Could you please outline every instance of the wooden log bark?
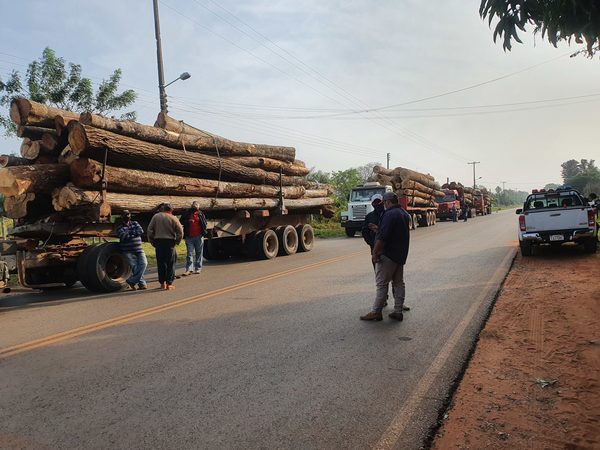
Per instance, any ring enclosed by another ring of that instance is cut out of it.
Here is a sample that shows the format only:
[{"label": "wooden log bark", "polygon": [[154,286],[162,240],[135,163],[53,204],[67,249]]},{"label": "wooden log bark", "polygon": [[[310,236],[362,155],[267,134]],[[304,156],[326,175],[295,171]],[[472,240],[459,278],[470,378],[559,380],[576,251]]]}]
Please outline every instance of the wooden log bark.
[{"label": "wooden log bark", "polygon": [[65,184],[69,178],[69,167],[64,164],[37,164],[32,165],[9,167],[0,169],[0,193],[6,196],[16,196],[27,193],[50,193],[57,187]]},{"label": "wooden log bark", "polygon": [[215,135],[207,134],[194,134],[176,133],[160,128],[144,125],[131,121],[122,121],[108,118],[90,113],[83,113],[80,118],[80,123],[121,135],[131,137],[144,141],[193,152],[199,152],[212,155],[261,156],[286,161],[293,162],[295,157],[295,148],[287,147],[245,143],[232,141]]},{"label": "wooden log bark", "polygon": [[30,160],[34,160],[39,156],[40,152],[40,140],[32,140],[28,138],[24,138],[20,147],[20,153],[23,158]]},{"label": "wooden log bark", "polygon": [[74,161],[78,159],[79,157],[72,152],[69,145],[67,145],[61,152],[58,158],[58,163],[70,164]]},{"label": "wooden log bark", "polygon": [[294,176],[305,176],[311,171],[303,166],[292,163],[289,163],[274,159],[263,157],[228,157],[227,160],[234,162],[247,167],[261,168],[267,171],[279,173],[281,169],[283,174]]},{"label": "wooden log bark", "polygon": [[408,179],[413,180],[430,187],[435,187],[435,181],[434,177],[428,174],[425,174],[401,167],[397,167],[393,169],[388,169],[381,166],[375,166],[373,169],[374,172],[384,175],[400,177],[403,181]]},{"label": "wooden log bark", "polygon": [[22,138],[26,137],[33,140],[41,140],[44,133],[49,133],[57,136],[58,134],[55,129],[33,126],[17,126],[17,136]]},{"label": "wooden log bark", "polygon": [[[279,186],[259,185],[193,178],[138,170],[106,166],[105,178],[107,182],[107,188],[109,192],[116,192],[136,194],[185,196],[216,197],[229,197],[248,198],[255,197],[276,198],[279,194]],[[87,158],[80,158],[70,163],[71,180],[75,186],[85,189],[99,189],[102,172],[102,164]],[[301,198],[305,193],[305,188],[301,186],[283,186],[283,193],[285,198]],[[326,190],[321,190],[317,192],[326,192]]]},{"label": "wooden log bark", "polygon": [[183,122],[170,117],[166,113],[160,112],[154,125],[156,127],[160,128],[179,134],[187,134],[201,136],[216,136],[211,133],[194,127]]},{"label": "wooden log bark", "polygon": [[[161,172],[178,175],[185,174],[193,174],[201,176],[211,175],[216,178],[220,175],[222,180],[240,181],[258,184],[278,185],[280,181],[279,175],[259,169],[245,167],[229,161],[202,154],[182,151],[120,135],[79,123],[70,128],[68,140],[72,152],[79,156],[84,156],[103,161],[106,150],[108,154],[108,163],[114,166],[152,170],[159,168]],[[307,181],[298,177],[283,176],[281,182],[285,185],[303,185]]]},{"label": "wooden log bark", "polygon": [[16,196],[8,196],[4,198],[4,209],[6,217],[14,219],[22,219],[26,218],[32,220],[42,217],[52,212],[51,199],[47,194],[31,193],[27,193]]},{"label": "wooden log bark", "polygon": [[14,123],[18,125],[24,126],[28,125],[49,128],[55,128],[55,116],[59,116],[66,120],[78,120],[79,114],[69,111],[67,111],[41,104],[24,98],[18,98],[11,101],[10,116]]},{"label": "wooden log bark", "polygon": [[30,160],[13,155],[0,155],[0,168],[16,166],[29,165],[33,163]]},{"label": "wooden log bark", "polygon": [[332,190],[328,188],[324,189],[306,189],[305,193],[303,197],[306,198],[321,198],[330,196],[332,194]]},{"label": "wooden log bark", "polygon": [[[166,202],[170,203],[176,213],[181,212],[189,208],[193,201],[198,201],[201,210],[210,211],[268,209],[278,207],[279,199],[261,198],[216,198],[168,196],[149,196],[119,193],[107,193],[107,200],[113,213],[118,213],[124,210],[128,210],[135,213],[146,213],[156,211],[159,205]],[[82,190],[73,186],[65,186],[54,191],[52,197],[52,204],[57,211],[61,211],[99,203],[100,199],[97,191],[90,191]],[[290,210],[310,209],[332,204],[332,200],[328,198],[308,198],[306,199],[291,199],[285,201],[285,207]]]}]

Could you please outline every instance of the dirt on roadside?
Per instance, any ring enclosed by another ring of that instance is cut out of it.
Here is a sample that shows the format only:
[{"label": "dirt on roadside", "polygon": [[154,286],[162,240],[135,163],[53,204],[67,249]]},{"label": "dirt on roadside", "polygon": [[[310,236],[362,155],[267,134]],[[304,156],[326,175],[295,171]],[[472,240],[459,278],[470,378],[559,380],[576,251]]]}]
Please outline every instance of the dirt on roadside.
[{"label": "dirt on roadside", "polygon": [[556,251],[541,248],[537,255],[527,258],[517,257],[486,325],[481,333],[475,351],[434,440],[433,449],[600,449],[600,254],[585,255],[578,248],[566,246]]}]

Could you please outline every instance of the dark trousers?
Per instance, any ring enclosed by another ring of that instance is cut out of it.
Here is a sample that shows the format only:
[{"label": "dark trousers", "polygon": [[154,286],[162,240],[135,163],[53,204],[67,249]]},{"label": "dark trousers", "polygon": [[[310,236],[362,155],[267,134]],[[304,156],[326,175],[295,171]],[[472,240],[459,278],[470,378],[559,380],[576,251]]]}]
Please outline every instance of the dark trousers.
[{"label": "dark trousers", "polygon": [[155,239],[154,244],[155,248],[159,281],[161,283],[173,284],[175,276],[175,265],[176,261],[175,240],[171,239]]}]

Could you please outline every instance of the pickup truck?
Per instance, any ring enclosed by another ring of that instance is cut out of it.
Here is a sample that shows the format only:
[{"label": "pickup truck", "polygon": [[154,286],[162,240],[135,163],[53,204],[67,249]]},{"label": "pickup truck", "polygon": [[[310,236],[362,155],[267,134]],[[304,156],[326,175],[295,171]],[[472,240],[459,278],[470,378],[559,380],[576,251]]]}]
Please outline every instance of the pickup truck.
[{"label": "pickup truck", "polygon": [[582,196],[575,190],[568,187],[551,190],[533,190],[526,200],[522,209],[517,209],[516,212],[519,216],[519,230],[518,235],[521,252],[523,256],[530,256],[534,245],[548,244],[556,246],[571,242],[582,245],[586,253],[594,253],[597,249],[597,226],[595,221],[596,215],[595,209],[587,204]]}]

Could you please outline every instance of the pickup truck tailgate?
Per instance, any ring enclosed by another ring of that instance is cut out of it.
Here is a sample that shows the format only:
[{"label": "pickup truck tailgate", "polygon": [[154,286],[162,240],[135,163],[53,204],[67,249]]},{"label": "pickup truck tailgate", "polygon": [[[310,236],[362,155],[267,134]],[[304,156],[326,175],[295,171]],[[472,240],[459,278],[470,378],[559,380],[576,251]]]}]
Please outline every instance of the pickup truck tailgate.
[{"label": "pickup truck tailgate", "polygon": [[573,208],[560,208],[554,209],[536,210],[525,212],[525,223],[527,232],[542,231],[569,230],[587,228],[588,224],[587,208],[577,207]]}]

